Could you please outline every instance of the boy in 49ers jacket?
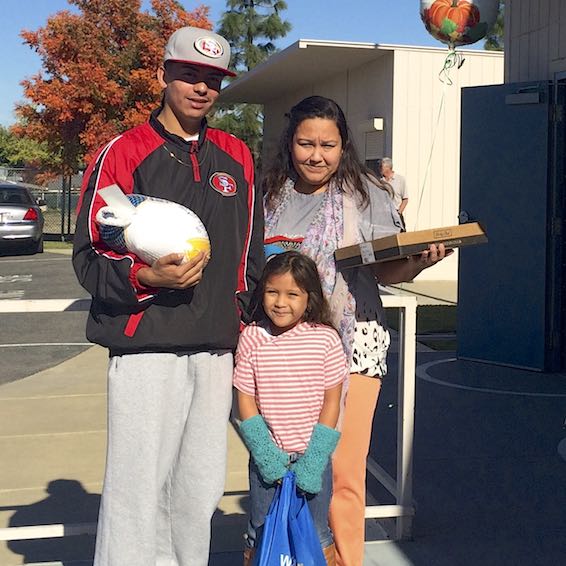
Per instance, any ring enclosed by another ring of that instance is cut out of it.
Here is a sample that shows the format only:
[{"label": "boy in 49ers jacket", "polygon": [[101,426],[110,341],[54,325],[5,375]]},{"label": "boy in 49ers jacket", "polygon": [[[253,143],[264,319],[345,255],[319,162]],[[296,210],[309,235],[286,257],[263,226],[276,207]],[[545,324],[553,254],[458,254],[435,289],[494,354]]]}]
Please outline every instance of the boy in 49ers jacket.
[{"label": "boy in 49ers jacket", "polygon": [[[73,261],[76,274],[93,299],[87,326],[87,337],[110,350],[108,381],[108,453],[96,545],[95,566],[205,566],[209,560],[210,519],[223,492],[226,462],[226,434],[232,395],[233,350],[236,345],[240,321],[263,267],[263,225],[261,199],[254,189],[252,159],[246,144],[224,132],[207,127],[205,116],[217,98],[224,75],[234,75],[228,69],[230,49],[224,38],[206,30],[187,27],[176,30],[167,43],[163,64],[156,75],[164,90],[162,106],[153,113],[148,122],[122,134],[101,149],[85,174],[75,237]],[[114,253],[101,239],[95,219],[97,211],[105,204],[98,191],[115,183],[125,193],[143,194],[173,201],[192,209],[202,220],[211,239],[211,258],[207,265],[203,254],[181,265],[181,254],[169,254],[148,266],[133,254]]]}]

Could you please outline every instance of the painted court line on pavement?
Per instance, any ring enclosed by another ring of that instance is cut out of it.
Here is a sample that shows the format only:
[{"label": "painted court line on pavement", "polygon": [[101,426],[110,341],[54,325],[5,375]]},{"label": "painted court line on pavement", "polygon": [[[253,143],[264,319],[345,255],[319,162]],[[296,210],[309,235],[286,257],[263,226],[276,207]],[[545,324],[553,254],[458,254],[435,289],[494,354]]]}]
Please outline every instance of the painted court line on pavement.
[{"label": "painted court line on pavement", "polygon": [[73,299],[42,299],[12,300],[8,299],[0,300],[0,313],[21,313],[44,312],[84,311],[89,310],[91,298],[75,298]]},{"label": "painted court line on pavement", "polygon": [[26,397],[0,397],[0,403],[4,402],[25,401],[42,400],[65,399],[70,398],[97,397],[104,397],[108,394],[104,393],[83,393],[79,394],[73,394],[51,395],[28,396]]},{"label": "painted court line on pavement", "polygon": [[[38,491],[45,492],[45,485],[41,485],[39,486],[28,486],[24,487],[4,488],[0,489],[0,494],[4,495],[9,493]],[[96,488],[101,487],[103,482],[99,481],[100,482],[81,482],[85,488]],[[27,563],[25,564],[21,564],[18,566],[31,566]]]},{"label": "painted court line on pavement", "polygon": [[106,434],[106,429],[99,430],[74,431],[64,432],[40,433],[21,434],[13,435],[4,435],[0,436],[0,440],[12,439],[33,438],[54,437],[77,436],[88,434]]},{"label": "painted court line on pavement", "polygon": [[58,258],[38,259],[33,258],[29,259],[2,259],[1,262],[2,265],[9,263],[25,263],[29,262],[38,263],[44,262],[65,261],[69,261],[69,257],[60,257],[62,258],[56,257]]},{"label": "painted court line on pavement", "polygon": [[71,343],[10,343],[0,344],[0,348],[21,347],[43,347],[47,346],[51,347],[56,346],[92,346],[95,344],[88,342],[75,342]]},{"label": "painted court line on pavement", "polygon": [[31,282],[33,278],[31,274],[28,274],[24,275],[11,275],[1,276],[0,274],[0,283],[4,283],[27,282]]},{"label": "painted court line on pavement", "polygon": [[23,290],[10,290],[8,291],[0,291],[0,300],[9,300],[20,299],[24,297],[25,295],[25,291]]},{"label": "painted court line on pavement", "polygon": [[526,392],[507,390],[502,390],[486,388],[466,386],[449,382],[432,377],[426,371],[433,366],[456,361],[455,357],[450,359],[438,360],[417,366],[416,371],[417,377],[428,382],[448,387],[475,392],[502,395],[511,395],[531,397],[565,398],[566,398],[566,394],[554,393],[542,393]]}]

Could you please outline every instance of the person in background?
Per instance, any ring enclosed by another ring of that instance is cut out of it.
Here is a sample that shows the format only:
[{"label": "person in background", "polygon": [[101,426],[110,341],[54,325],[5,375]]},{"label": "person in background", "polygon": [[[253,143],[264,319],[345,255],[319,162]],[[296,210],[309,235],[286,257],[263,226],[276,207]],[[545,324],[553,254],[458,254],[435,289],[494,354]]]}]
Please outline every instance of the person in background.
[{"label": "person in background", "polygon": [[[106,468],[96,543],[94,566],[206,566],[209,556],[211,518],[224,491],[227,447],[227,424],[232,401],[233,356],[241,322],[264,264],[262,197],[254,189],[252,156],[243,142],[225,132],[208,128],[205,118],[217,98],[230,61],[230,46],[224,38],[205,29],[183,27],[172,34],[166,45],[163,63],[157,70],[157,79],[163,90],[162,102],[146,123],[116,137],[100,150],[84,175],[74,246],[73,263],[78,279],[93,297],[87,328],[88,339],[109,349],[108,394],[108,443]],[[201,218],[209,234],[212,252],[209,262],[202,252],[185,263],[183,254],[168,254],[149,266],[131,253],[118,254],[105,244],[95,220],[97,212],[105,204],[99,190],[115,184],[126,194],[139,194],[169,200],[188,207]]]},{"label": "person in background", "polygon": [[405,178],[393,170],[393,164],[391,158],[385,156],[381,161],[381,170],[382,178],[392,187],[394,203],[403,224],[404,230],[406,226],[403,213],[408,203],[408,193]]},{"label": "person in background", "polygon": [[290,469],[295,471],[297,487],[307,494],[307,500],[325,557],[329,565],[335,565],[333,540],[328,521],[329,505],[332,492],[332,469],[329,460],[341,434],[335,430],[339,415],[342,383],[349,372],[338,332],[330,325],[328,304],[324,298],[316,264],[308,257],[294,250],[274,256],[268,261],[257,289],[258,307],[254,318],[258,321],[243,330],[238,346],[234,379],[241,421],[240,431],[251,455],[249,466],[250,496],[250,511],[243,565],[250,566],[256,549],[260,543],[265,518],[276,491],[276,485]]},{"label": "person in background", "polygon": [[333,495],[330,508],[330,523],[336,547],[336,563],[340,566],[362,566],[364,550],[366,462],[370,443],[373,418],[383,377],[386,373],[386,355],[390,340],[377,283],[387,284],[410,280],[423,270],[443,259],[447,253],[443,245],[433,246],[418,256],[341,271],[336,270],[334,252],[337,248],[399,232],[402,226],[387,185],[361,164],[356,153],[343,111],[335,101],[321,96],[311,96],[297,103],[289,112],[277,155],[264,175],[262,184],[265,197],[265,245],[271,251],[295,249],[311,257],[317,265],[325,298],[330,302],[332,324],[338,329],[348,361],[350,374],[340,423],[341,437],[333,457]]}]

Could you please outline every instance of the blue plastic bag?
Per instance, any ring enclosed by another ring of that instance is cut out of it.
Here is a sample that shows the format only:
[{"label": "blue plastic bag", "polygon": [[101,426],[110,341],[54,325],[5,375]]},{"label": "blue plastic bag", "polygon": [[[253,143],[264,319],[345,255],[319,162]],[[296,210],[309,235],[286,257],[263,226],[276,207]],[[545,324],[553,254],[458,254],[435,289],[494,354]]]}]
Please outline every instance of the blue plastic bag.
[{"label": "blue plastic bag", "polygon": [[263,532],[255,562],[255,566],[326,566],[326,562],[305,496],[297,493],[294,472],[288,472],[277,489],[264,523]]}]

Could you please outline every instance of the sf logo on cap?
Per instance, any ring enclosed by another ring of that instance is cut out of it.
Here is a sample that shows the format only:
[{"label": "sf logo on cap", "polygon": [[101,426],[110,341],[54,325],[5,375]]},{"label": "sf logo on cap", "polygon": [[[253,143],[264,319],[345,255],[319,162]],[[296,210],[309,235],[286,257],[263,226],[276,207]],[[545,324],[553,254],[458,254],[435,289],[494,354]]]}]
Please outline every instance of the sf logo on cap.
[{"label": "sf logo on cap", "polygon": [[234,178],[230,175],[226,173],[222,172],[216,172],[210,177],[209,182],[212,188],[224,196],[234,196],[237,191],[237,184]]},{"label": "sf logo on cap", "polygon": [[194,44],[195,48],[202,54],[208,57],[213,58],[218,58],[222,56],[224,51],[222,46],[215,38],[211,37],[201,37],[196,40]]}]

